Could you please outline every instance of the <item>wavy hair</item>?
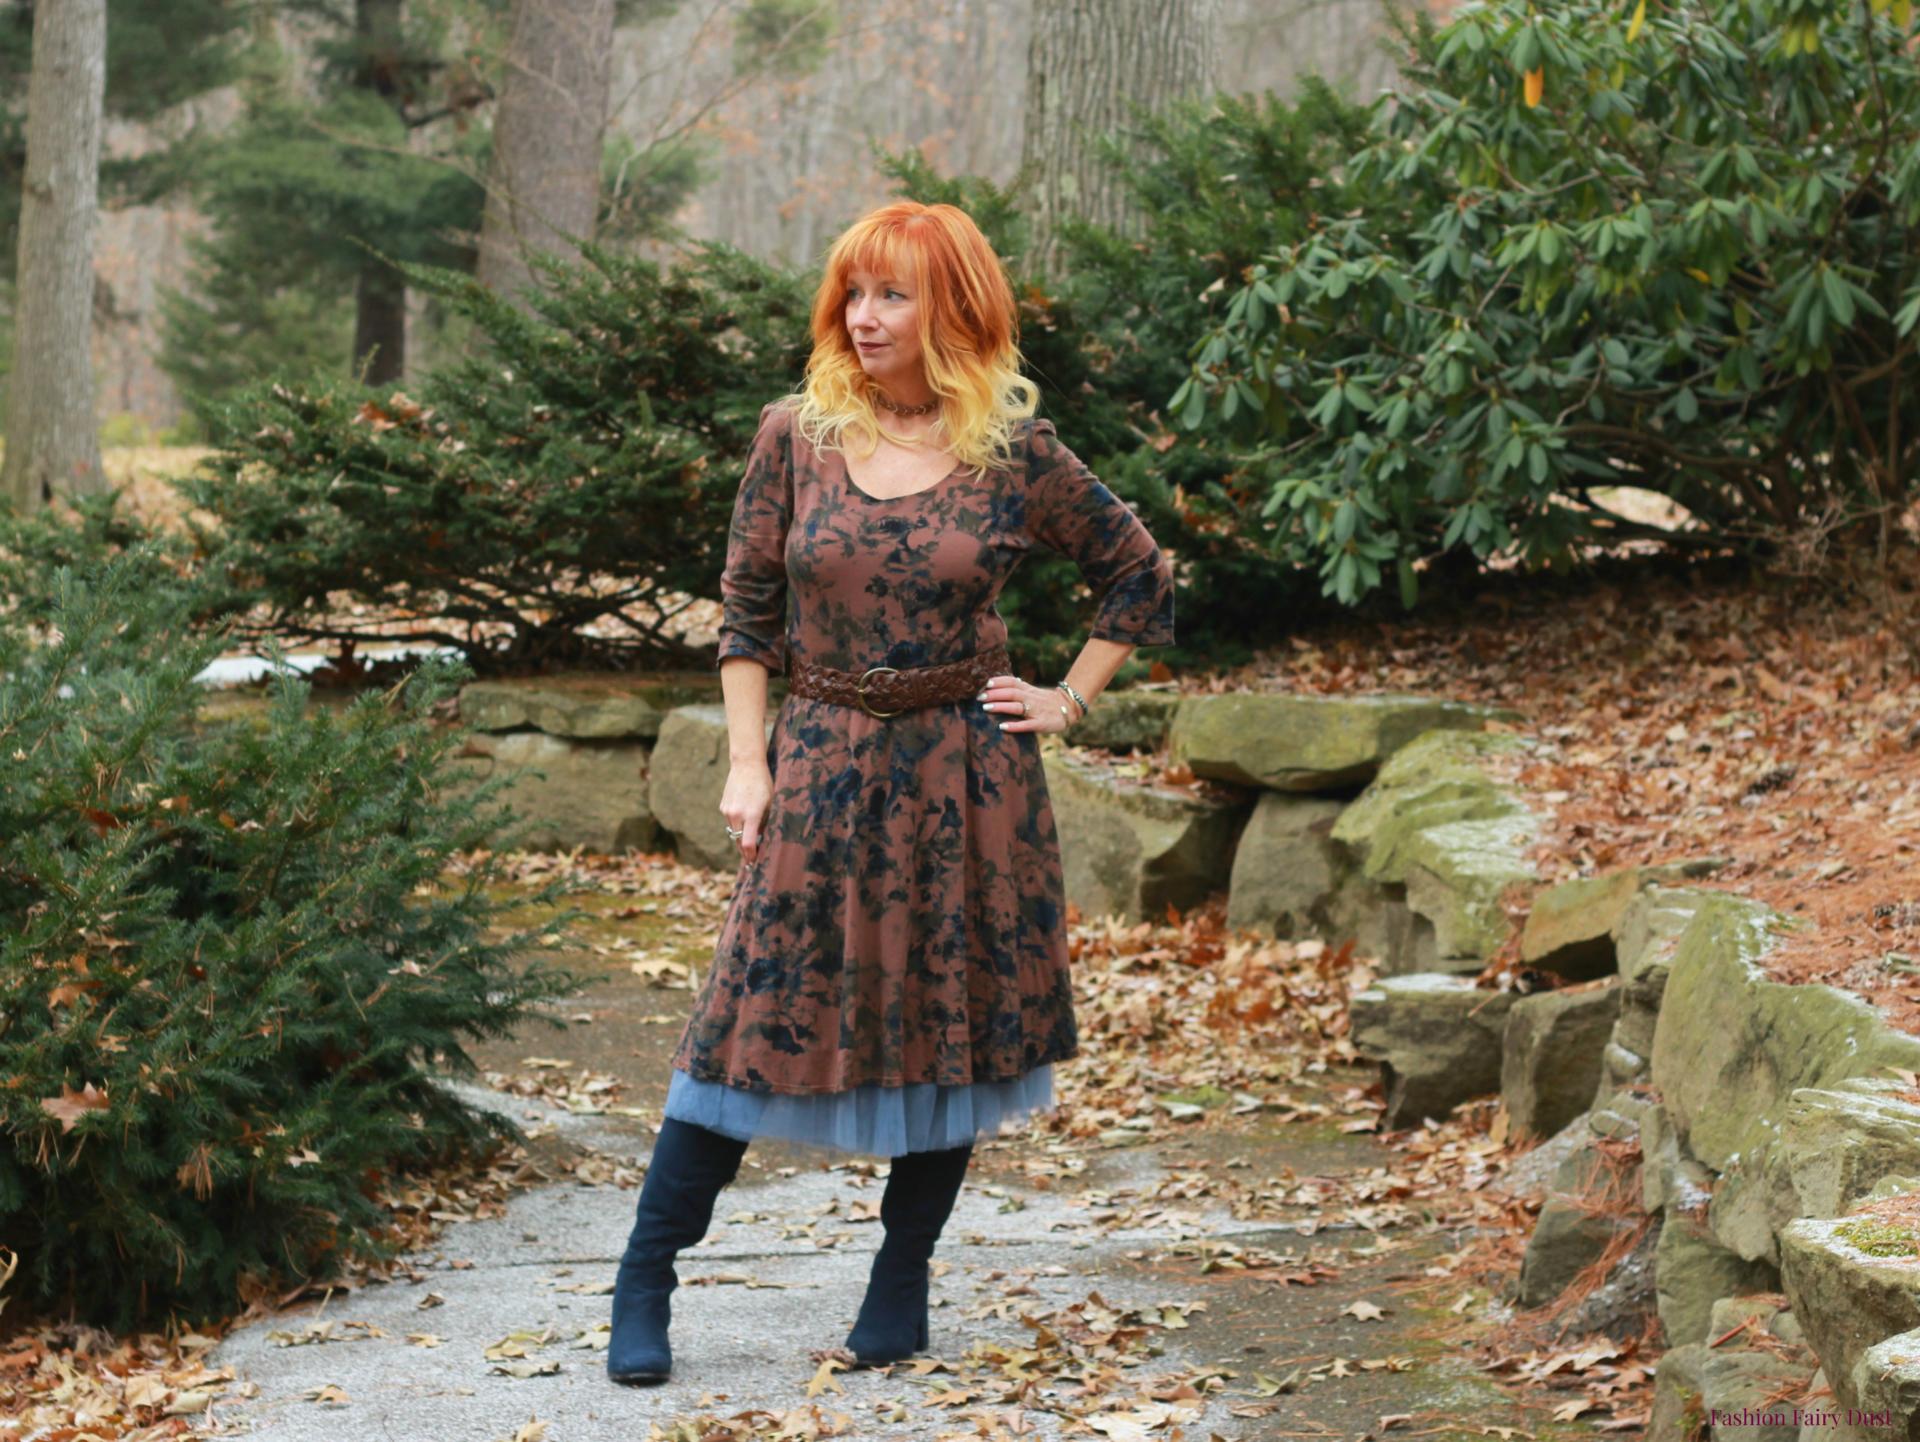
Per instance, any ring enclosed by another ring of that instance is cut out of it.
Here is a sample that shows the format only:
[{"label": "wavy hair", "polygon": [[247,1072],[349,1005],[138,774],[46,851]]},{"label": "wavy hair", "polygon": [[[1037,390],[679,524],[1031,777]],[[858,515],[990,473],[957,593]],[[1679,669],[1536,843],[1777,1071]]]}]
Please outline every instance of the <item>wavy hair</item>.
[{"label": "wavy hair", "polygon": [[1015,425],[1036,411],[1039,389],[1020,372],[1016,299],[1003,265],[971,217],[956,206],[901,200],[874,210],[850,226],[829,249],[811,315],[812,348],[802,388],[786,398],[799,430],[815,449],[842,449],[850,436],[870,455],[883,432],[872,383],[860,362],[845,322],[846,297],[854,270],[913,280],[918,300],[918,326],[925,379],[937,398],[940,425],[959,466],[976,471],[1010,465]]}]

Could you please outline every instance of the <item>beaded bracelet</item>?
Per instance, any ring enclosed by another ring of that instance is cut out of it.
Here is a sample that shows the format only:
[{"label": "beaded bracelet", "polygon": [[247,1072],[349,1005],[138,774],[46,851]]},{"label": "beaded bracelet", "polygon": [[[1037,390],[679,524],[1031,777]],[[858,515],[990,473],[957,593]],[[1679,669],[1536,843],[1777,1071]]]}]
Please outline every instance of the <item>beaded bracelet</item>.
[{"label": "beaded bracelet", "polygon": [[1090,708],[1078,692],[1067,683],[1063,681],[1056,684],[1056,688],[1066,693],[1073,701],[1077,707],[1081,718],[1085,716]]}]

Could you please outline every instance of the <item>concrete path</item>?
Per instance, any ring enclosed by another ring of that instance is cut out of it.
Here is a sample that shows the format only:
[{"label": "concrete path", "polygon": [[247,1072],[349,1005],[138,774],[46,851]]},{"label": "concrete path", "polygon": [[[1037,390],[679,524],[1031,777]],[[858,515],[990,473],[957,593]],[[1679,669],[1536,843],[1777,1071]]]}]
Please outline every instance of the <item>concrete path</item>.
[{"label": "concrete path", "polygon": [[[1405,1337],[1406,1316],[1385,1285],[1451,1244],[1442,1234],[1375,1235],[1351,1226],[1249,1226],[1208,1202],[1143,1208],[1130,1225],[1126,1206],[1183,1164],[1177,1147],[1151,1145],[1098,1152],[1072,1186],[1025,1186],[993,1165],[1002,1146],[981,1151],[935,1258],[950,1268],[934,1281],[931,1356],[884,1371],[835,1372],[814,1398],[815,1350],[839,1345],[856,1314],[879,1229],[877,1164],[758,1167],[751,1147],[739,1179],[720,1196],[709,1239],[681,1256],[673,1320],[674,1378],[660,1387],[617,1387],[603,1373],[611,1284],[637,1193],[629,1188],[548,1185],[518,1195],[501,1218],[450,1226],[442,1249],[413,1258],[417,1278],[301,1306],[231,1333],[207,1361],[257,1385],[256,1398],[219,1409],[220,1430],[289,1442],[622,1438],[703,1436],[687,1422],[762,1411],[764,1430],[717,1435],[936,1439],[981,1436],[1230,1439],[1359,1436],[1379,1429],[1381,1417],[1424,1418],[1421,1434],[1472,1437],[1525,1417],[1472,1370]],[[468,1086],[475,1104],[509,1108],[527,1126],[630,1161],[645,1160],[632,1128]],[[1327,1274],[1313,1287],[1202,1271],[1206,1245],[1265,1249]],[[1060,1338],[1023,1383],[1019,1357],[1042,1339],[1020,1314],[1045,1316]],[[1389,1316],[1368,1322],[1343,1310],[1359,1296],[1386,1304]],[[1338,1142],[1360,1160],[1378,1144],[1356,1136]]]},{"label": "concrete path", "polygon": [[[1340,1078],[1288,1084],[1306,1110],[1292,1122],[1268,1112],[1162,1125],[1132,1146],[1055,1142],[1042,1127],[980,1145],[935,1259],[930,1355],[890,1369],[821,1373],[819,1351],[840,1346],[856,1315],[877,1243],[884,1162],[754,1141],[704,1243],[681,1254],[673,1310],[674,1377],[660,1387],[620,1387],[604,1374],[612,1280],[638,1198],[634,1186],[544,1182],[512,1196],[502,1217],[452,1224],[390,1282],[300,1305],[230,1332],[205,1362],[234,1368],[247,1400],[215,1405],[211,1433],[293,1442],[572,1442],[576,1439],[745,1442],[767,1439],[1086,1439],[1127,1442],[1340,1438],[1593,1438],[1590,1426],[1547,1420],[1558,1396],[1514,1400],[1476,1367],[1470,1350],[1511,1316],[1503,1301],[1451,1271],[1475,1237],[1430,1224],[1393,1174],[1407,1159],[1372,1136],[1341,1130]],[[528,1132],[538,1158],[586,1154],[596,1179],[648,1158],[686,997],[635,974],[633,946],[667,957],[711,947],[699,907],[610,895],[605,944],[587,958],[608,976],[578,1001],[553,1005],[554,1020],[467,1048],[497,1088],[457,1084],[473,1103],[506,1111]],[[1234,1216],[1221,1198],[1249,1192],[1260,1196],[1255,1219]]]}]

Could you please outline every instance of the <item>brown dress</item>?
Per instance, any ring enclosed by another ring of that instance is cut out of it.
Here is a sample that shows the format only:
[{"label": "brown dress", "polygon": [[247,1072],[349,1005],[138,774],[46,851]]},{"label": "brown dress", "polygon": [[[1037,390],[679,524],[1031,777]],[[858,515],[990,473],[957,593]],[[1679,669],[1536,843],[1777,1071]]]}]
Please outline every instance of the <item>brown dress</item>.
[{"label": "brown dress", "polygon": [[[766,750],[774,788],[755,862],[742,861],[728,912],[671,1064],[691,1077],[763,1094],[827,1094],[858,1088],[1009,1082],[1076,1054],[1061,865],[1037,732],[1007,732],[975,698],[876,717],[858,708],[788,694],[781,705]],[[877,664],[903,668],[954,660],[1006,640],[995,599],[1029,548],[1039,543],[1070,556],[1100,601],[1091,634],[1145,647],[1174,641],[1172,570],[1138,517],[1059,441],[1049,420],[1022,422],[1013,466],[976,475],[961,469],[917,494],[878,500],[857,489],[838,453],[815,454],[778,401],[764,408],[733,511],[725,569],[720,657],[750,656],[781,675],[791,655],[857,673]]]}]

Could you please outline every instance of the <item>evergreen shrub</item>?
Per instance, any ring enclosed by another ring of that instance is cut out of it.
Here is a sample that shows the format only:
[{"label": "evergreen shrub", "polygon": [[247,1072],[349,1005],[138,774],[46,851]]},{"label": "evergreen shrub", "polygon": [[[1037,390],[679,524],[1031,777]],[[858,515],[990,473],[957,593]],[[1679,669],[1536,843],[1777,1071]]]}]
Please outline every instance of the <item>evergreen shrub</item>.
[{"label": "evergreen shrub", "polygon": [[[457,661],[430,661],[393,689],[360,694],[343,712],[306,708],[307,685],[280,673],[263,723],[200,721],[195,677],[226,639],[190,628],[190,594],[162,581],[139,549],[95,567],[58,567],[43,623],[0,619],[0,1234],[20,1256],[12,1297],[121,1329],[166,1310],[196,1320],[227,1314],[263,1288],[399,1249],[380,1195],[402,1169],[487,1153],[520,1134],[505,1116],[471,1108],[437,1078],[477,1070],[462,1041],[509,1034],[541,1000],[571,995],[586,978],[521,953],[579,915],[570,907],[534,930],[499,935],[491,848],[456,882],[444,873],[453,852],[494,846],[502,813],[482,814],[498,783],[450,787],[447,761],[461,734],[430,716],[466,673]],[[549,908],[564,894],[557,880],[525,900]]]},{"label": "evergreen shrub", "polygon": [[427,373],[405,391],[378,391],[345,382],[263,383],[218,415],[211,457],[177,486],[210,519],[188,518],[206,562],[205,599],[213,614],[234,615],[236,635],[299,642],[415,641],[454,648],[479,675],[569,666],[616,670],[642,665],[710,667],[712,651],[682,642],[667,626],[689,596],[717,597],[732,504],[762,406],[798,380],[808,298],[794,280],[712,242],[678,271],[591,247],[579,265],[543,259],[532,315],[460,273],[408,266],[408,277],[469,319],[484,342],[472,356]]}]

